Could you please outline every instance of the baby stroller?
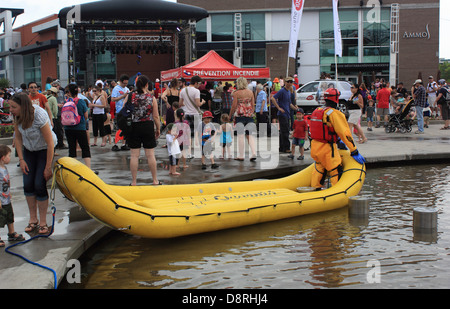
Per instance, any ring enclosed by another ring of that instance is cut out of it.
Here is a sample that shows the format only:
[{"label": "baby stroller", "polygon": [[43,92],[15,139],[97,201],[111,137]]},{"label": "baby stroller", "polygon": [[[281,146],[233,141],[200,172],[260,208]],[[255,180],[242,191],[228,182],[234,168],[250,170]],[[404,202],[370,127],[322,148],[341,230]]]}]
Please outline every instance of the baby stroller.
[{"label": "baby stroller", "polygon": [[399,114],[393,114],[389,115],[389,121],[385,128],[385,132],[387,133],[391,133],[396,131],[397,130],[402,133],[411,132],[412,130],[412,121],[411,119],[407,119],[411,109],[412,105],[414,104],[414,100],[411,100],[405,104],[401,110]]}]

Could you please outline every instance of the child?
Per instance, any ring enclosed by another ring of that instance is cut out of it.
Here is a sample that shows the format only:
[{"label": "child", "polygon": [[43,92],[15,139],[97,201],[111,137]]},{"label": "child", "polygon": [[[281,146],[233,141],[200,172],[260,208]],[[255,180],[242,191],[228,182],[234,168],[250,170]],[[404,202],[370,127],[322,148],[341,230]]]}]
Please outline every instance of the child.
[{"label": "child", "polygon": [[180,108],[176,110],[175,115],[176,119],[175,123],[177,130],[180,134],[182,131],[183,133],[178,139],[179,145],[181,152],[181,158],[183,162],[183,169],[185,169],[189,167],[186,163],[187,154],[190,149],[191,139],[191,132],[190,128],[189,123],[188,121],[184,120],[184,110]]},{"label": "child", "polygon": [[231,152],[232,136],[233,132],[233,128],[231,124],[228,122],[230,122],[229,115],[225,113],[221,115],[221,132],[222,136],[220,140],[220,141],[222,145],[222,155],[225,160],[225,155],[226,151],[228,153],[227,157],[228,159],[232,157]]},{"label": "child", "polygon": [[294,158],[295,150],[295,145],[299,146],[300,156],[296,159],[300,160],[304,160],[304,147],[305,139],[308,138],[308,130],[306,122],[303,117],[304,117],[304,112],[302,108],[297,109],[296,119],[293,125],[293,138],[291,150],[291,154],[288,157],[292,159]]},{"label": "child", "polygon": [[178,138],[183,134],[182,130],[178,135],[176,135],[177,131],[176,127],[174,123],[170,123],[167,128],[168,130],[166,136],[167,146],[169,157],[169,175],[172,175],[177,176],[181,174],[177,172],[176,171],[176,167],[178,163],[178,159],[177,156],[181,153],[179,145]]},{"label": "child", "polygon": [[429,120],[431,116],[431,110],[430,106],[427,101],[425,107],[423,110],[424,123],[424,127],[427,128],[429,127]]},{"label": "child", "polygon": [[206,170],[206,156],[210,156],[211,164],[211,169],[216,169],[220,166],[214,163],[214,158],[212,152],[212,141],[214,137],[215,133],[215,128],[211,121],[213,117],[212,113],[209,111],[204,111],[202,118],[202,122],[199,126],[199,137],[201,138],[202,152],[202,170]]},{"label": "child", "polygon": [[[1,203],[0,208],[0,227],[7,225],[8,229],[8,241],[22,241],[26,239],[22,235],[15,232],[14,227],[14,215],[12,206],[11,202],[10,185],[10,178],[8,170],[6,166],[10,161],[11,157],[11,150],[8,146],[4,145],[0,145],[0,181],[2,189],[0,196]],[[0,239],[0,247],[4,247],[5,245],[4,241]]]},{"label": "child", "polygon": [[371,99],[368,101],[368,105],[366,109],[366,114],[368,125],[367,131],[372,131],[374,114],[375,112],[374,101],[375,100]]},{"label": "child", "polygon": [[105,119],[104,125],[104,129],[107,143],[108,141],[111,146],[111,132],[112,134],[111,125],[111,119],[110,108],[108,104],[105,109],[106,121]]}]

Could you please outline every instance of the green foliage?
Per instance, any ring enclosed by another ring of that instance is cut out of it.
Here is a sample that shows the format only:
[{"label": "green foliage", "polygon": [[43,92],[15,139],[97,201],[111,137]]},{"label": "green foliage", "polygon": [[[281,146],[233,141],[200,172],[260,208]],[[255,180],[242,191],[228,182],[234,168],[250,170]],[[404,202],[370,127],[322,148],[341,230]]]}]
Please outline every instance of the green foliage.
[{"label": "green foliage", "polygon": [[0,89],[7,88],[10,86],[10,81],[8,79],[4,78],[0,78]]},{"label": "green foliage", "polygon": [[450,79],[450,64],[449,62],[445,62],[439,65],[439,69],[441,73],[441,78],[446,79],[444,80],[449,81]]}]

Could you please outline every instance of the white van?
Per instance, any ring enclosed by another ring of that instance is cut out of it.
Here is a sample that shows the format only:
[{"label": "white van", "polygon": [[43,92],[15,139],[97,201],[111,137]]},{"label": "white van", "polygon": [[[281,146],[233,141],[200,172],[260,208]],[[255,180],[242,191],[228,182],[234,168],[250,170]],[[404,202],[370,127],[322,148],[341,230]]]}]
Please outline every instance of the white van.
[{"label": "white van", "polygon": [[[329,88],[336,88],[336,80],[316,80],[307,83],[300,87],[296,92],[296,105],[300,107],[306,112],[304,113],[311,112],[316,108],[324,104],[323,92]],[[341,92],[340,100],[339,109],[345,113],[345,104],[344,102],[349,100],[352,94],[351,91],[351,84],[346,81],[338,81],[337,89]]]}]

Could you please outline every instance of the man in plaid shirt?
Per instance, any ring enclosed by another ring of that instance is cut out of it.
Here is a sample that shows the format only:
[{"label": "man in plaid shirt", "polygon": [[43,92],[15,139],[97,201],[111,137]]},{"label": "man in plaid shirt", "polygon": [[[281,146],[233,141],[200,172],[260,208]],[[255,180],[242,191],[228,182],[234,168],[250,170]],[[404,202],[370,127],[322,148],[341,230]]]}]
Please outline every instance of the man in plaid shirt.
[{"label": "man in plaid shirt", "polygon": [[232,98],[231,93],[229,90],[230,85],[227,82],[226,84],[223,88],[222,99],[222,114],[229,114],[231,109],[232,103]]},{"label": "man in plaid shirt", "polygon": [[416,80],[412,89],[413,97],[415,101],[415,107],[417,115],[418,125],[418,130],[414,133],[419,134],[424,134],[424,125],[423,110],[426,106],[427,101],[425,88],[424,88],[422,80],[418,79],[419,80]]}]

